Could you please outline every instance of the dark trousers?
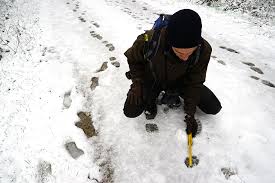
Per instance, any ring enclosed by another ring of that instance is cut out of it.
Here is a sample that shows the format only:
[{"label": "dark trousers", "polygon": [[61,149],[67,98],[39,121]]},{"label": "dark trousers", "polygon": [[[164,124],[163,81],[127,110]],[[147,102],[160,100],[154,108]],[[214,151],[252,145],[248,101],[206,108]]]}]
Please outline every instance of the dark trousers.
[{"label": "dark trousers", "polygon": [[[152,88],[148,86],[144,86],[144,103],[140,105],[134,105],[127,103],[127,99],[124,105],[124,112],[125,116],[130,118],[134,118],[140,115],[144,110],[146,106],[156,102],[155,101],[158,96],[162,90],[162,88],[158,87]],[[211,114],[215,115],[216,114],[220,111],[222,107],[220,102],[213,92],[208,88],[204,85],[203,86],[200,93],[200,101],[198,105],[198,106],[203,112],[207,114]],[[184,93],[182,93],[178,95],[183,97]]]}]

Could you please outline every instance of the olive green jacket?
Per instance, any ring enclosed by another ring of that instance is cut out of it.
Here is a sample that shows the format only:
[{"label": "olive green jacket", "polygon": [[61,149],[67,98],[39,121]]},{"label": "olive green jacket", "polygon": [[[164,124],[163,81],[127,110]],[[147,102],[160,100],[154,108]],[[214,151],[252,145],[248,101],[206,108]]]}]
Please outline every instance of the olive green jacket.
[{"label": "olive green jacket", "polygon": [[[196,60],[196,51],[189,57],[187,61],[182,61],[177,57],[169,46],[166,40],[166,32],[165,28],[161,30],[160,39],[160,45],[157,51],[155,56],[151,59],[152,66],[152,70],[148,69],[149,65],[147,60],[144,57],[144,47],[145,41],[144,34],[139,35],[132,46],[124,53],[127,58],[132,78],[138,78],[144,81],[152,79],[152,77],[148,76],[148,70],[153,71],[155,74],[157,82],[161,84],[164,89],[171,89],[175,88],[179,89],[183,92],[184,102],[184,109],[186,113],[190,115],[194,115],[197,106],[200,100],[200,90],[203,85],[205,81],[207,68],[209,62],[212,49],[210,45],[206,40],[202,39],[199,57]],[[149,36],[149,40],[153,33],[153,30],[150,30],[145,33]]]}]

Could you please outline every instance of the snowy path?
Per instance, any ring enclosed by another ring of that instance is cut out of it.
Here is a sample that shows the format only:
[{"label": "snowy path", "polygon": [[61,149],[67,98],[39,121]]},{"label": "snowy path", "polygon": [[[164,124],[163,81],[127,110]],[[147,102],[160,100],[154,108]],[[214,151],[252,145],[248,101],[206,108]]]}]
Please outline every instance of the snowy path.
[{"label": "snowy path", "polygon": [[[204,34],[214,48],[206,83],[219,97],[223,106],[221,113],[216,116],[208,116],[199,111],[196,116],[202,122],[203,130],[194,141],[194,153],[200,160],[199,166],[189,170],[184,163],[187,154],[187,144],[182,109],[172,110],[164,113],[164,106],[158,106],[158,116],[152,121],[146,121],[143,115],[135,119],[126,118],[122,111],[124,102],[130,83],[123,75],[129,69],[123,52],[130,46],[138,34],[151,27],[152,22],[160,11],[170,13],[180,8],[177,1],[170,2],[111,0],[102,1],[48,0],[43,2],[34,0],[39,13],[35,14],[39,19],[40,34],[35,34],[37,47],[33,49],[30,64],[22,63],[21,68],[9,66],[11,72],[5,75],[14,76],[20,85],[14,85],[14,91],[6,95],[6,86],[12,79],[1,80],[1,89],[5,105],[1,107],[1,132],[0,163],[9,169],[0,168],[0,182],[100,182],[135,183],[224,182],[239,183],[243,182],[256,183],[260,181],[270,183],[275,181],[273,166],[275,162],[275,152],[273,148],[275,141],[275,127],[274,88],[262,84],[262,80],[275,81],[272,75],[275,71],[274,59],[275,55],[272,51],[275,45],[274,38],[263,35],[257,35],[257,30],[241,19],[237,20],[210,9],[199,7],[181,2],[180,6],[196,9],[201,15],[205,25]],[[74,123],[80,120],[77,115],[81,111],[89,113],[98,134],[88,140],[85,135]],[[64,148],[64,144],[73,140],[84,153],[78,160],[73,159]],[[147,133],[144,126],[148,123],[158,124],[159,132]],[[253,63],[265,73],[261,75],[253,70],[260,71],[247,65]],[[41,166],[51,163],[51,172],[45,172]],[[222,169],[234,174],[227,181]],[[98,80],[98,86],[90,87],[95,76]],[[216,19],[217,15],[222,16],[224,20]],[[255,39],[255,44],[251,44],[251,39]],[[113,62],[120,62],[120,67],[115,67],[118,63]],[[237,30],[238,34],[231,34]],[[164,8],[163,3],[168,4]],[[14,75],[20,71],[20,75]],[[249,33],[247,27],[251,28]]]}]

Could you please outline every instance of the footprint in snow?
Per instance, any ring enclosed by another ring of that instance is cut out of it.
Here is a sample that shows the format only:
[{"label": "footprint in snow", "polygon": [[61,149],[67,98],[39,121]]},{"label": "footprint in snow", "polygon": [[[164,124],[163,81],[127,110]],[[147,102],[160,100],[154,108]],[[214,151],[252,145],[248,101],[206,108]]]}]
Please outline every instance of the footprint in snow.
[{"label": "footprint in snow", "polygon": [[109,43],[105,45],[105,46],[109,48],[109,51],[111,51],[115,50],[115,46],[114,48],[113,44]]},{"label": "footprint in snow", "polygon": [[120,62],[114,60],[116,60],[116,57],[111,57],[108,59],[112,62],[110,63],[116,67],[120,67]]},{"label": "footprint in snow", "polygon": [[253,66],[252,66],[249,68],[256,72],[260,74],[264,74],[262,70],[260,68]]},{"label": "footprint in snow", "polygon": [[[269,81],[265,80],[261,80],[261,83],[270,87],[275,88],[275,85]],[[260,78],[255,76],[251,76],[249,77],[255,80],[259,80]]]},{"label": "footprint in snow", "polygon": [[119,66],[120,68],[120,63],[116,61],[115,62],[111,62],[111,64],[118,68]]},{"label": "footprint in snow", "polygon": [[93,77],[91,80],[92,83],[90,87],[92,91],[98,86],[99,82],[98,83],[99,79],[98,77]]},{"label": "footprint in snow", "polygon": [[94,31],[90,31],[90,34],[91,36],[100,40],[104,39],[103,38],[100,34],[98,34]]},{"label": "footprint in snow", "polygon": [[261,80],[261,81],[263,84],[273,88],[275,88],[275,85],[269,81],[265,80]]},{"label": "footprint in snow", "polygon": [[108,64],[107,66],[108,62],[104,62],[101,66],[102,67],[95,72],[101,72],[107,69],[108,68]]},{"label": "footprint in snow", "polygon": [[244,64],[252,67],[256,65],[250,62],[241,62]]},{"label": "footprint in snow", "polygon": [[218,60],[217,62],[223,65],[225,65],[227,64],[223,61],[222,60]]},{"label": "footprint in snow", "polygon": [[112,61],[116,60],[116,57],[110,57],[109,60]]},{"label": "footprint in snow", "polygon": [[101,26],[99,24],[95,22],[96,23],[93,23],[94,26],[98,28]]},{"label": "footprint in snow", "polygon": [[63,104],[64,108],[68,109],[69,108],[70,108],[72,102],[71,95],[71,91],[67,92],[64,94]]},{"label": "footprint in snow", "polygon": [[78,17],[81,22],[86,22],[86,20],[84,18],[80,16],[81,17]]},{"label": "footprint in snow", "polygon": [[69,142],[65,144],[65,147],[68,152],[71,156],[72,158],[77,159],[84,154],[84,151],[82,149],[78,148],[75,142]]},{"label": "footprint in snow", "polygon": [[158,132],[159,130],[157,124],[156,124],[149,123],[145,125],[146,131],[149,133]]},{"label": "footprint in snow", "polygon": [[232,168],[221,168],[221,171],[224,175],[227,180],[231,177],[231,176],[236,175],[238,174],[237,170]]},{"label": "footprint in snow", "polygon": [[250,76],[252,79],[259,80],[259,77],[254,76]]},{"label": "footprint in snow", "polygon": [[55,182],[55,178],[52,174],[52,167],[51,163],[44,161],[40,161],[38,165],[38,174],[37,176],[38,182],[44,183],[51,182]]},{"label": "footprint in snow", "polygon": [[75,127],[76,126],[79,128],[81,128],[87,137],[88,138],[92,137],[97,135],[97,133],[94,127],[91,115],[92,114],[84,112],[80,112],[77,114],[80,119],[80,121],[75,123]]},{"label": "footprint in snow", "polygon": [[220,46],[220,48],[227,50],[227,51],[239,54],[239,52],[231,48],[228,48],[224,46]]}]

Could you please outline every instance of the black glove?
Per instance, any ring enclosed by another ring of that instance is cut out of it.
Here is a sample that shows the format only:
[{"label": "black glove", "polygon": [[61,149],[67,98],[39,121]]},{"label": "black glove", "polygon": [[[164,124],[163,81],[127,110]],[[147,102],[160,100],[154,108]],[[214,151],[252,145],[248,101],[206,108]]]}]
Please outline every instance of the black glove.
[{"label": "black glove", "polygon": [[188,135],[191,133],[192,133],[192,137],[195,137],[197,133],[198,128],[198,124],[194,117],[194,116],[187,115],[186,114],[184,122],[185,121],[186,123],[186,131]]},{"label": "black glove", "polygon": [[141,80],[133,79],[133,83],[132,83],[127,95],[127,102],[132,105],[139,105],[143,104],[143,88]]}]

